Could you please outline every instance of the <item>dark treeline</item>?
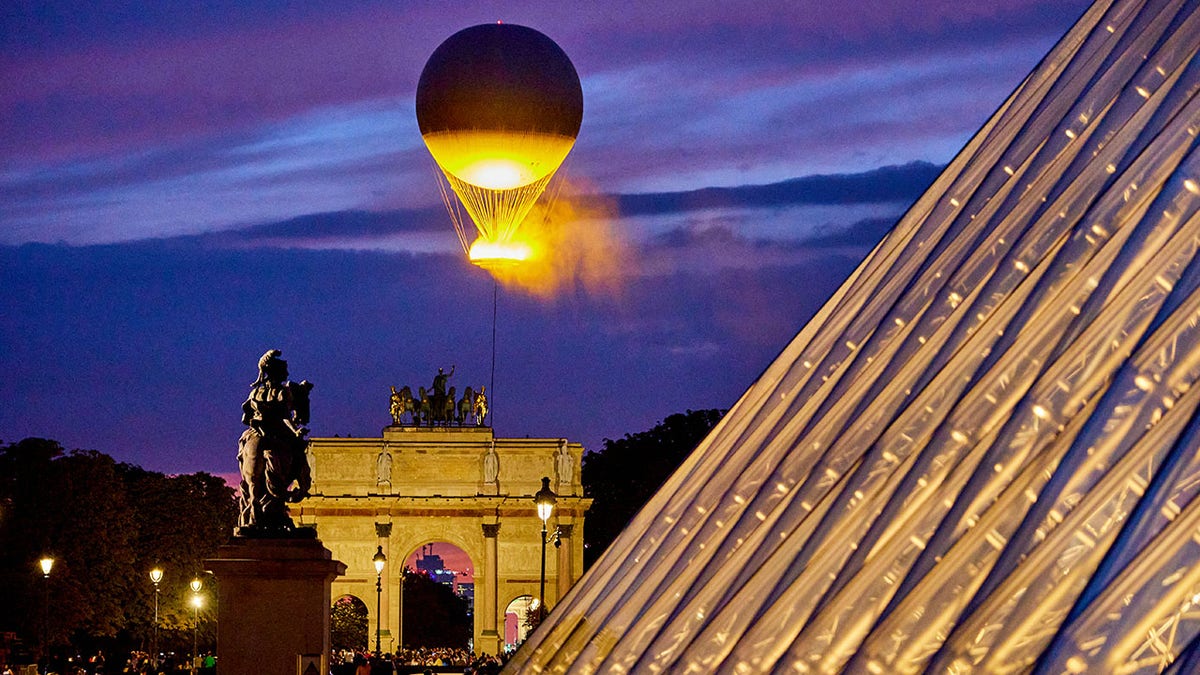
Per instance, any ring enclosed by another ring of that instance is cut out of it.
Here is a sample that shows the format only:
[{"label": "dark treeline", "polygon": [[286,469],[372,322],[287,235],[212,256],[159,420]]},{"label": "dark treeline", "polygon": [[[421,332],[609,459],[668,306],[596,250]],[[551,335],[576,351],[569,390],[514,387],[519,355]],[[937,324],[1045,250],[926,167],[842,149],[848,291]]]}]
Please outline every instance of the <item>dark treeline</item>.
[{"label": "dark treeline", "polygon": [[584,556],[585,567],[590,567],[662,485],[720,420],[725,411],[708,409],[670,415],[650,430],[629,434],[618,440],[605,439],[601,451],[586,454],[583,459],[581,479],[586,495],[595,499],[585,519],[584,534],[585,549]]},{"label": "dark treeline", "polygon": [[[96,451],[66,450],[56,441],[30,438],[12,444],[0,444],[0,633],[6,638],[0,646],[0,658],[29,662],[37,657],[44,638],[52,653],[89,655],[101,650],[112,656],[133,650],[149,651],[154,630],[155,591],[148,572],[156,566],[165,571],[159,586],[159,646],[162,651],[191,652],[195,611],[189,603],[191,579],[201,577],[207,602],[200,612],[200,643],[213,645],[210,609],[216,596],[213,576],[204,574],[203,560],[214,556],[217,547],[227,542],[237,521],[233,490],[220,478],[204,473],[170,476],[122,463]],[[44,578],[38,561],[45,556],[55,559],[49,577]]]}]

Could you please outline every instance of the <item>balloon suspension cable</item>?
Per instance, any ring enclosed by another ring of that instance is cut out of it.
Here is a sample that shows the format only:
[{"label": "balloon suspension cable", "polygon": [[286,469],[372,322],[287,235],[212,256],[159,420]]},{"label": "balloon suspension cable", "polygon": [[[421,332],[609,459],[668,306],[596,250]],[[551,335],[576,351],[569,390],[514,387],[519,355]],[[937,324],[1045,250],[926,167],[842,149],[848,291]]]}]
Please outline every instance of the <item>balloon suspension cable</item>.
[{"label": "balloon suspension cable", "polygon": [[469,255],[470,243],[466,227],[467,220],[463,212],[463,208],[458,199],[454,196],[447,179],[440,167],[430,157],[430,163],[432,167],[443,203],[454,227],[458,239],[465,255]]},{"label": "balloon suspension cable", "polygon": [[[543,193],[554,174],[546,176],[526,185],[505,190],[483,188],[464,181],[451,174],[442,172],[441,176],[448,182],[451,190],[458,195],[461,203],[483,239],[492,242],[501,243],[510,241],[538,198]],[[444,190],[444,200],[450,200],[449,191]],[[465,237],[465,225],[461,236]]]},{"label": "balloon suspension cable", "polygon": [[491,428],[495,430],[495,385],[496,349],[498,294],[498,281],[493,275],[493,317],[492,340],[492,354],[491,373],[489,386],[491,390],[491,402],[489,412],[491,419]]},{"label": "balloon suspension cable", "polygon": [[570,173],[568,169],[569,165],[569,157],[560,166],[553,176],[551,182],[547,185],[545,194],[542,196],[542,200],[546,207],[547,219],[551,208],[558,200],[564,188],[564,186],[568,181],[567,177]]}]

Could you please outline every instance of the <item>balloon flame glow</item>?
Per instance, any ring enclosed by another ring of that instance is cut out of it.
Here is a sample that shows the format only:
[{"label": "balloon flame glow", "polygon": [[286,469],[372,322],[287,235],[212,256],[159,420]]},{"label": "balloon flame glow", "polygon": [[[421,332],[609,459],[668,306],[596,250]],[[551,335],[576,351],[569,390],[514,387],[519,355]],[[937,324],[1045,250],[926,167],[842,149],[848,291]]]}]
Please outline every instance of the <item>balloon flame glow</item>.
[{"label": "balloon flame glow", "polygon": [[581,291],[594,296],[619,294],[624,280],[641,268],[637,255],[613,226],[618,208],[613,200],[596,196],[598,192],[565,182],[555,199],[536,203],[514,237],[499,249],[515,246],[529,255],[523,259],[492,257],[483,259],[476,255],[475,247],[493,243],[480,238],[472,247],[471,262],[487,270],[501,285],[536,297],[549,298],[565,293],[572,294]]},{"label": "balloon flame glow", "polygon": [[527,244],[520,242],[494,242],[479,238],[470,246],[469,259],[475,264],[488,269],[498,265],[513,264],[529,260],[532,255],[532,248]]}]

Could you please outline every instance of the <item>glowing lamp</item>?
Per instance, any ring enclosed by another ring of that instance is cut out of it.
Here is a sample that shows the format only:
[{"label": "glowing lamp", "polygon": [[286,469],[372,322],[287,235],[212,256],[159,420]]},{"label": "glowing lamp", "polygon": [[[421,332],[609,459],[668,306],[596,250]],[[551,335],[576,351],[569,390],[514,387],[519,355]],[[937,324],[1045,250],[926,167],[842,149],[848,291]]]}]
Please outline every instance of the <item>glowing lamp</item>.
[{"label": "glowing lamp", "polygon": [[378,576],[381,575],[387,559],[382,550],[382,546],[380,545],[372,560]]},{"label": "glowing lamp", "polygon": [[54,559],[47,556],[42,558],[39,562],[40,567],[45,577],[49,576],[54,563]]},{"label": "glowing lamp", "polygon": [[149,574],[152,582],[157,585],[162,580],[164,573],[162,569],[156,567],[151,570]]},{"label": "glowing lamp", "polygon": [[542,477],[542,488],[535,495],[535,501],[537,508],[538,517],[542,520],[544,526],[551,516],[553,512],[556,501],[556,496],[549,486],[549,477]]},{"label": "glowing lamp", "polygon": [[[378,545],[377,551],[372,560],[377,573],[377,582],[376,586],[377,594],[377,607],[376,653],[381,653],[381,639],[382,625],[381,596],[382,590],[381,575],[387,559],[382,549],[382,545]],[[401,594],[403,587],[401,581]]]}]

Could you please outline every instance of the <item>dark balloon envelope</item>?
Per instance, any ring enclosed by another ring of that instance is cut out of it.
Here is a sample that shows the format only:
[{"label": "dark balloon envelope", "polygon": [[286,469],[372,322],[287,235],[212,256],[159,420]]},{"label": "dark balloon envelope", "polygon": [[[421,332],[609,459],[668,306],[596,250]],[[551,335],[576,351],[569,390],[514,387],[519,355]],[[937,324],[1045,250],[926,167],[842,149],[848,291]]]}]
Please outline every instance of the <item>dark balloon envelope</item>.
[{"label": "dark balloon envelope", "polygon": [[511,24],[483,24],[461,30],[444,41],[432,54],[421,74],[416,95],[416,112],[421,133],[476,129],[526,131],[576,137],[580,127],[583,109],[582,89],[575,68],[563,50],[551,39],[532,28]]}]

